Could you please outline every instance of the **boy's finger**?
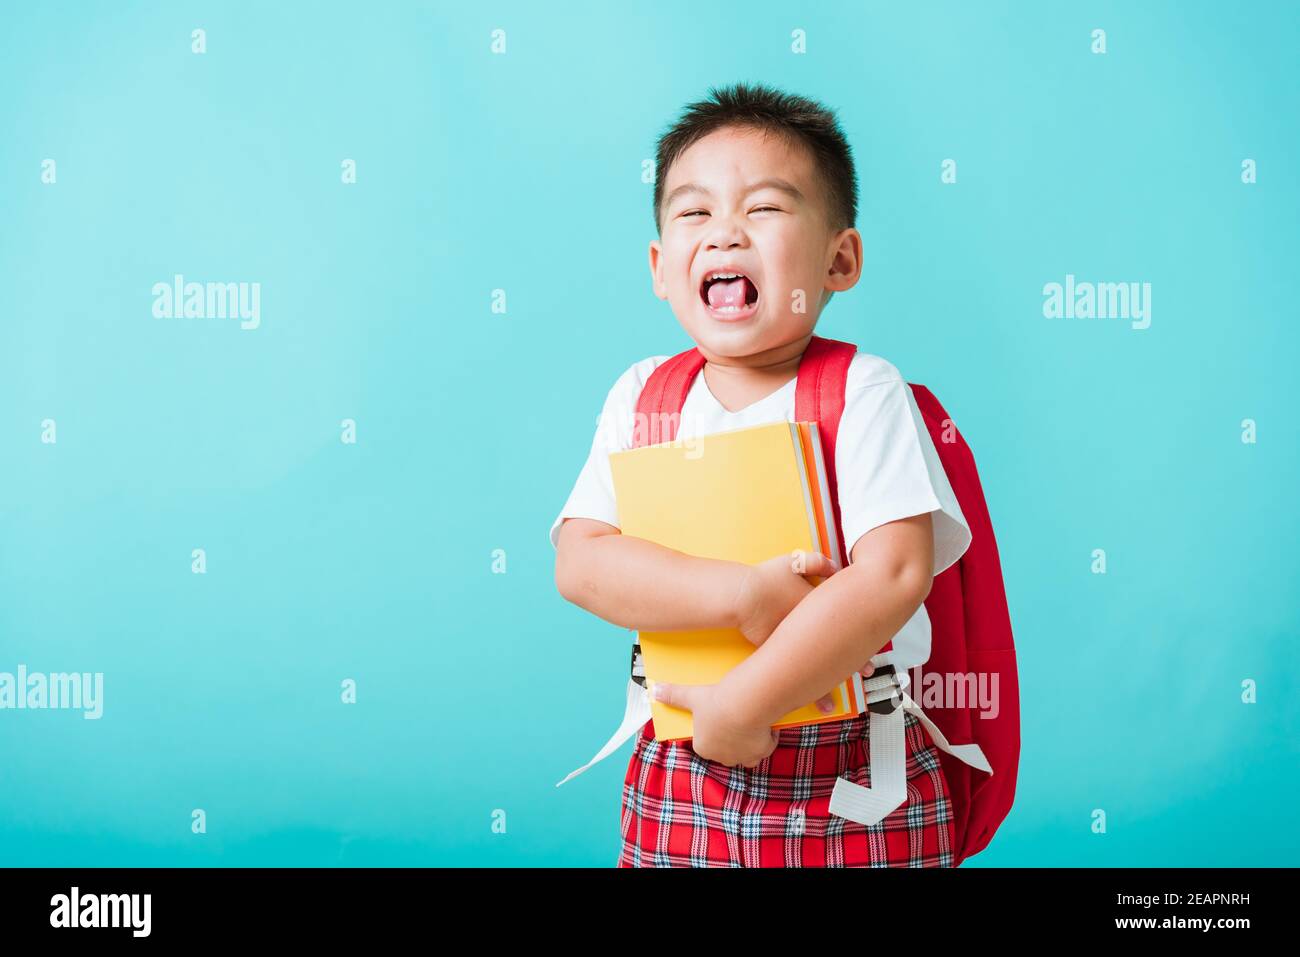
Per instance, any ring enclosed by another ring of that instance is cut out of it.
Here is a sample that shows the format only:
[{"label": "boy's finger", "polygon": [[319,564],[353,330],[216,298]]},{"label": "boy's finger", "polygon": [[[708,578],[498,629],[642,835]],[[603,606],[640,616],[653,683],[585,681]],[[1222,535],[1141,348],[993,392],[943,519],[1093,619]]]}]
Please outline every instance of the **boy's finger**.
[{"label": "boy's finger", "polygon": [[820,552],[816,552],[816,558],[821,570],[817,573],[826,576],[833,574],[836,570],[835,563],[828,557]]},{"label": "boy's finger", "polygon": [[819,710],[824,714],[829,714],[834,708],[834,700],[829,694],[817,700],[816,705]]},{"label": "boy's finger", "polygon": [[659,682],[654,685],[652,693],[654,700],[664,704],[692,710],[693,690],[695,686]]},{"label": "boy's finger", "polygon": [[771,732],[771,737],[770,746],[764,756],[764,758],[770,757],[775,751],[779,745],[780,737],[779,731],[773,729]]},{"label": "boy's finger", "polygon": [[797,551],[792,562],[792,569],[799,574],[822,578],[828,577],[836,571],[835,566],[827,556],[817,551]]}]

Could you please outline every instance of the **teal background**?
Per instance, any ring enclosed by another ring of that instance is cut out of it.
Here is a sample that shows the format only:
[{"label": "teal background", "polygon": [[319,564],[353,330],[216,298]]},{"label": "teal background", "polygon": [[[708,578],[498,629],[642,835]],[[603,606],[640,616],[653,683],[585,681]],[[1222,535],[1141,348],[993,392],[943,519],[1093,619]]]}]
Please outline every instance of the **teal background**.
[{"label": "teal background", "polygon": [[[975,451],[999,543],[1019,656],[1024,738],[1016,805],[991,847],[966,865],[1293,865],[1297,848],[1297,531],[1297,232],[1298,4],[746,3],[744,12],[698,3],[153,3],[0,7],[0,671],[103,671],[105,717],[89,722],[73,711],[0,711],[0,865],[614,865],[621,784],[631,746],[558,790],[553,784],[597,750],[621,715],[629,635],[559,598],[547,533],[584,460],[607,388],[632,361],[691,345],[648,281],[652,186],[640,176],[658,133],[711,85],[759,79],[832,105],[856,150],[867,261],[862,283],[830,306],[817,330],[885,357],[944,401]],[[261,282],[261,328],[247,331],[226,320],[153,319],[151,285],[180,273],[193,280]],[[1044,319],[1041,287],[1070,273],[1082,280],[1152,282],[1153,323]],[[191,549],[207,549],[208,574],[191,574]],[[340,443],[341,419],[357,420],[357,445]],[[358,703],[340,704],[342,679],[358,681]],[[342,159],[357,160],[358,183],[340,184]],[[958,160],[958,183],[940,184],[943,159]],[[40,443],[42,419],[57,420],[57,445]],[[1108,574],[1090,573],[1092,549],[1106,549]],[[191,809],[207,811],[207,834],[190,833]],[[490,54],[492,29],[506,29],[507,54]],[[1089,52],[1094,27],[1107,30],[1107,54]],[[190,53],[194,27],[207,29],[207,54]],[[792,29],[807,30],[807,54],[790,53]],[[1258,422],[1258,444],[1241,443],[1242,419]],[[39,181],[44,158],[57,160],[57,185]],[[1258,682],[1258,704],[1241,703],[1242,680]],[[1258,184],[1239,180],[1246,157],[1258,161]],[[492,289],[506,290],[508,313],[492,312]],[[492,550],[506,550],[507,573],[492,574]],[[1091,833],[1095,808],[1107,812],[1107,833]]]}]

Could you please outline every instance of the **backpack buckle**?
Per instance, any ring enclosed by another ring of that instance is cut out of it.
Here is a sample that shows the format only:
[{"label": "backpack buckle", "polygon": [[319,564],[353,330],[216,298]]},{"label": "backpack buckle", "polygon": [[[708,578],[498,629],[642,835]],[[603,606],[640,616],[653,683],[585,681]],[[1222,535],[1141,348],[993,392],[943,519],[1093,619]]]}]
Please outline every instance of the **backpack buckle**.
[{"label": "backpack buckle", "polygon": [[630,667],[631,680],[643,688],[646,688],[646,680],[643,657],[639,640],[633,643]]},{"label": "backpack buckle", "polygon": [[868,705],[868,711],[874,714],[888,715],[895,712],[902,702],[901,696],[897,693],[888,698]]},{"label": "backpack buckle", "polygon": [[867,703],[867,710],[872,714],[888,715],[894,713],[902,703],[902,685],[899,679],[894,665],[890,664],[874,669],[872,675],[866,680],[870,682],[883,677],[890,677],[891,692],[890,697]]}]

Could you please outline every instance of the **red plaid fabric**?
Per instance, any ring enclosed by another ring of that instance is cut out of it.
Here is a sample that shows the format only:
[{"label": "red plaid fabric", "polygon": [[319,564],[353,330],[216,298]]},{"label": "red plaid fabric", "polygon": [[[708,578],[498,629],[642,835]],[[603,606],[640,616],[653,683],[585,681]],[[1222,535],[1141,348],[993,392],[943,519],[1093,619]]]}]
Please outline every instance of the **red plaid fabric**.
[{"label": "red plaid fabric", "polygon": [[624,782],[619,867],[953,867],[954,826],[951,800],[935,746],[916,716],[905,711],[907,754],[907,801],[877,824],[869,827],[829,814],[828,805],[837,776],[869,787],[869,714],[841,721],[782,729],[777,749],[754,768],[731,767],[697,757],[689,740],[659,743],[652,738],[652,722],[646,723],[637,739]]}]

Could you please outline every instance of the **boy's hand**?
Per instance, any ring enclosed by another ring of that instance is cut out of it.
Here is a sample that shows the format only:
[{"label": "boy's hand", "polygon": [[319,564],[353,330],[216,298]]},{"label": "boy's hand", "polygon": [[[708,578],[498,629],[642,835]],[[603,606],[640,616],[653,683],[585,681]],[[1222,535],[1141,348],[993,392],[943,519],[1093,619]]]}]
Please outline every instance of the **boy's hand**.
[{"label": "boy's hand", "polygon": [[760,647],[786,616],[815,587],[805,576],[828,577],[836,571],[830,560],[819,552],[807,552],[797,549],[787,555],[779,555],[758,564],[747,566],[734,600],[735,614],[739,629],[751,643]]},{"label": "boy's hand", "polygon": [[738,719],[738,710],[732,706],[718,684],[696,685],[656,683],[654,689],[655,700],[691,711],[693,715],[693,730],[692,749],[699,757],[726,765],[753,768],[776,749],[780,734],[766,724],[752,725]]},{"label": "boy's hand", "polygon": [[[815,586],[805,576],[827,578],[837,570],[823,553],[794,550],[791,554],[778,556],[758,564],[749,566],[736,597],[737,618],[741,622],[739,629],[756,647],[766,640],[785,617]],[[828,693],[815,703],[824,714],[834,708],[834,699]],[[869,677],[874,669],[869,661],[861,670],[863,677]]]}]

